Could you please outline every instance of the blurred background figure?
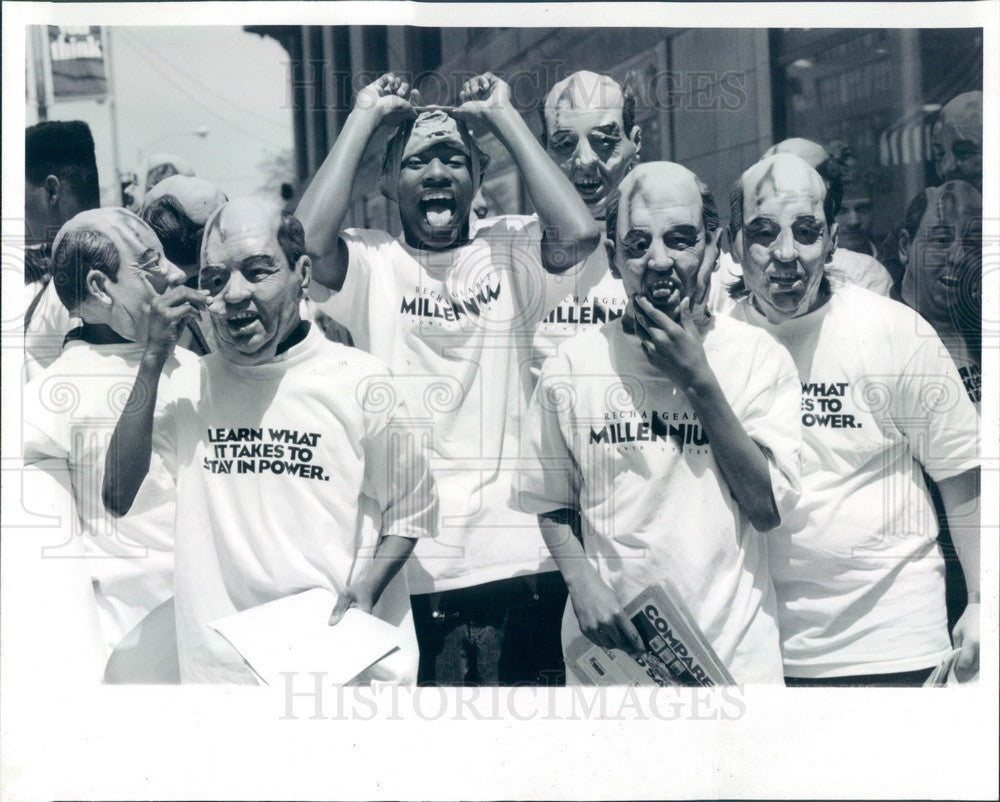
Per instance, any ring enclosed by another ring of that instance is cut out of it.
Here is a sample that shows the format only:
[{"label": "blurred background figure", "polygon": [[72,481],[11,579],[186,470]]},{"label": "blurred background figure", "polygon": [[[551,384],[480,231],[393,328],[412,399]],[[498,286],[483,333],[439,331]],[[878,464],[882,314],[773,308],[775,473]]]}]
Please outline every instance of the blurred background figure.
[{"label": "blurred background figure", "polygon": [[855,185],[846,190],[836,221],[838,225],[838,246],[859,253],[869,255],[876,259],[879,259],[879,250],[872,237],[873,205],[871,197],[864,193],[864,186]]},{"label": "blurred background figure", "polygon": [[[185,285],[198,289],[200,247],[205,225],[212,212],[227,201],[227,196],[214,184],[198,177],[176,174],[159,181],[146,195],[141,206],[140,216],[155,232],[163,247],[166,257],[185,272]],[[210,351],[212,327],[206,310],[201,321],[189,320],[179,342],[180,346],[202,356]]]},{"label": "blurred background figure", "polygon": [[176,154],[163,153],[153,155],[148,158],[145,165],[145,191],[148,192],[161,181],[175,175],[194,176],[195,172],[187,160]]},{"label": "blurred background figure", "polygon": [[902,300],[932,325],[955,362],[970,397],[977,406],[980,401],[981,365],[982,196],[974,186],[965,181],[950,181],[939,187],[928,188],[912,200],[899,236],[899,260],[905,267],[901,288]]},{"label": "blurred background figure", "polygon": [[938,179],[942,182],[953,180],[963,180],[973,185],[978,190],[982,192],[983,99],[981,90],[959,94],[945,105],[934,125],[931,143],[933,162]]},{"label": "blurred background figure", "polygon": [[50,263],[52,242],[62,225],[81,211],[97,208],[101,202],[94,142],[90,129],[83,121],[46,121],[27,128],[25,134],[25,262],[26,308],[24,320],[25,338],[26,380],[56,360],[60,352],[63,338],[74,324],[65,308],[60,302],[51,281]]},{"label": "blurred background figure", "polygon": [[196,287],[199,268],[199,254],[205,223],[212,212],[227,201],[227,196],[216,186],[207,180],[192,176],[175,174],[157,183],[144,198],[140,215],[156,233],[162,244],[167,258],[183,270],[186,276],[186,283]]}]

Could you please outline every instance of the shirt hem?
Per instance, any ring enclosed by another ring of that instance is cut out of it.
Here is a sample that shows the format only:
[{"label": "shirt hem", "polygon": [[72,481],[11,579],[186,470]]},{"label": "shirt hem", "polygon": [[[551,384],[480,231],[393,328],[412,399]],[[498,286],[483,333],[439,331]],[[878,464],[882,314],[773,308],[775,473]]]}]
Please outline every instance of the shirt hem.
[{"label": "shirt hem", "polygon": [[786,661],[784,665],[785,676],[793,678],[810,679],[823,679],[850,676],[862,676],[879,674],[902,673],[936,667],[951,653],[951,646],[926,655],[896,660],[883,660],[872,662],[859,662],[831,664],[797,664]]},{"label": "shirt hem", "polygon": [[471,587],[518,576],[525,576],[558,571],[553,559],[549,558],[540,561],[498,566],[488,570],[484,569],[455,577],[420,581],[408,573],[409,595],[420,595],[454,590]]}]

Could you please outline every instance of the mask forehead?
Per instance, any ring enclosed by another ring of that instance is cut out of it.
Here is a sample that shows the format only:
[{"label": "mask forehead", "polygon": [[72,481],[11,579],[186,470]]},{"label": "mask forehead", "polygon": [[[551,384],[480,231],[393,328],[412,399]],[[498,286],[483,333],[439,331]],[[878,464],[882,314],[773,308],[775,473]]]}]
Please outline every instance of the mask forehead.
[{"label": "mask forehead", "polygon": [[167,196],[172,197],[194,223],[203,224],[212,212],[226,201],[226,196],[217,187],[207,180],[191,176],[176,175],[167,178],[157,184],[146,196],[143,202],[144,209],[160,198]]},{"label": "mask forehead", "polygon": [[764,155],[771,156],[779,154],[790,154],[798,157],[815,169],[830,157],[828,151],[821,145],[813,141],[802,138],[789,138],[773,146]]},{"label": "mask forehead", "polygon": [[741,178],[743,194],[743,211],[744,221],[748,221],[769,209],[779,208],[793,203],[798,206],[810,208],[814,216],[824,220],[825,184],[817,172],[799,157],[788,154],[778,154],[762,160],[745,172]]},{"label": "mask forehead", "polygon": [[959,237],[963,234],[969,223],[982,217],[982,197],[974,187],[962,181],[952,181],[942,186],[929,190],[930,198],[920,229],[920,234],[926,234],[927,230],[937,225],[957,227]]},{"label": "mask forehead", "polygon": [[553,86],[546,99],[544,113],[549,133],[562,125],[576,128],[579,121],[589,121],[589,127],[612,121],[622,125],[622,112],[624,101],[622,90],[613,79],[586,70],[574,74]]},{"label": "mask forehead", "polygon": [[688,170],[680,165],[668,163],[651,163],[638,166],[623,183],[621,190],[624,230],[639,223],[647,225],[655,221],[661,225],[690,224],[696,225],[701,222],[702,210],[701,193],[694,175]]},{"label": "mask forehead", "polygon": [[940,125],[935,127],[935,133],[942,137],[970,140],[982,144],[983,137],[982,92],[968,92],[960,95],[952,99],[942,110],[939,121]]},{"label": "mask forehead", "polygon": [[277,241],[277,231],[280,224],[280,210],[273,205],[250,198],[233,200],[224,206],[208,221],[204,246],[204,262],[219,264],[253,253],[268,253],[278,260],[284,257]]}]

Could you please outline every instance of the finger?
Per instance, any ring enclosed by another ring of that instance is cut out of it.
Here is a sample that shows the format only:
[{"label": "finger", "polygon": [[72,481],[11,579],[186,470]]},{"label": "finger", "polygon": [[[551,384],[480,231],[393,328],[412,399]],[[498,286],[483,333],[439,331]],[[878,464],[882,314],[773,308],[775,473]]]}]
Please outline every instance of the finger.
[{"label": "finger", "polygon": [[328,622],[328,626],[334,626],[341,620],[346,613],[348,609],[354,605],[354,599],[349,593],[344,593],[339,597],[337,602],[331,613]]},{"label": "finger", "polygon": [[421,103],[421,97],[420,93],[418,89],[415,88],[410,91],[409,101],[412,106],[419,106]]},{"label": "finger", "polygon": [[658,331],[668,334],[675,334],[679,332],[680,326],[665,313],[656,308],[645,296],[637,296],[637,303],[642,311],[653,326],[648,327],[651,333]]},{"label": "finger", "polygon": [[625,645],[624,650],[628,653],[634,656],[643,653],[646,649],[641,637],[632,622],[623,613],[619,613],[618,620],[618,628],[621,634],[622,640]]},{"label": "finger", "polygon": [[977,666],[978,660],[978,649],[976,644],[966,641],[962,645],[956,665],[956,668],[966,672],[970,672]]},{"label": "finger", "polygon": [[396,89],[396,93],[400,98],[406,99],[410,92],[410,85],[405,81],[401,81],[397,90]]}]

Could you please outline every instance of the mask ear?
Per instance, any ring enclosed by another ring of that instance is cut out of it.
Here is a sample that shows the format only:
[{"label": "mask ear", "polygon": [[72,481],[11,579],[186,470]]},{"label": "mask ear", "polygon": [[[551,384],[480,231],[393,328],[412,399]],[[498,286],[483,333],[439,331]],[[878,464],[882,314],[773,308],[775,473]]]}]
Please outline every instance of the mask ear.
[{"label": "mask ear", "polygon": [[88,272],[85,282],[89,295],[99,303],[109,307],[114,304],[114,300],[112,296],[108,291],[108,285],[112,283],[109,277],[99,270],[93,269]]},{"label": "mask ear", "polygon": [[641,128],[637,125],[633,127],[632,131],[628,136],[635,146],[635,160],[638,161],[641,150]]},{"label": "mask ear", "polygon": [[830,247],[826,257],[826,262],[828,263],[832,262],[833,256],[837,247],[837,239],[840,225],[835,222],[830,228]]},{"label": "mask ear", "polygon": [[603,244],[606,250],[606,252],[610,271],[613,277],[620,280],[621,276],[616,264],[616,248],[614,242],[606,238]]},{"label": "mask ear", "polygon": [[311,279],[312,266],[311,259],[308,255],[302,255],[296,263],[294,268],[296,273],[301,277],[301,291],[304,292],[308,289]]},{"label": "mask ear", "polygon": [[898,252],[897,253],[899,263],[905,267],[908,263],[909,259],[908,249],[911,243],[910,234],[903,228],[899,233],[897,243]]}]

